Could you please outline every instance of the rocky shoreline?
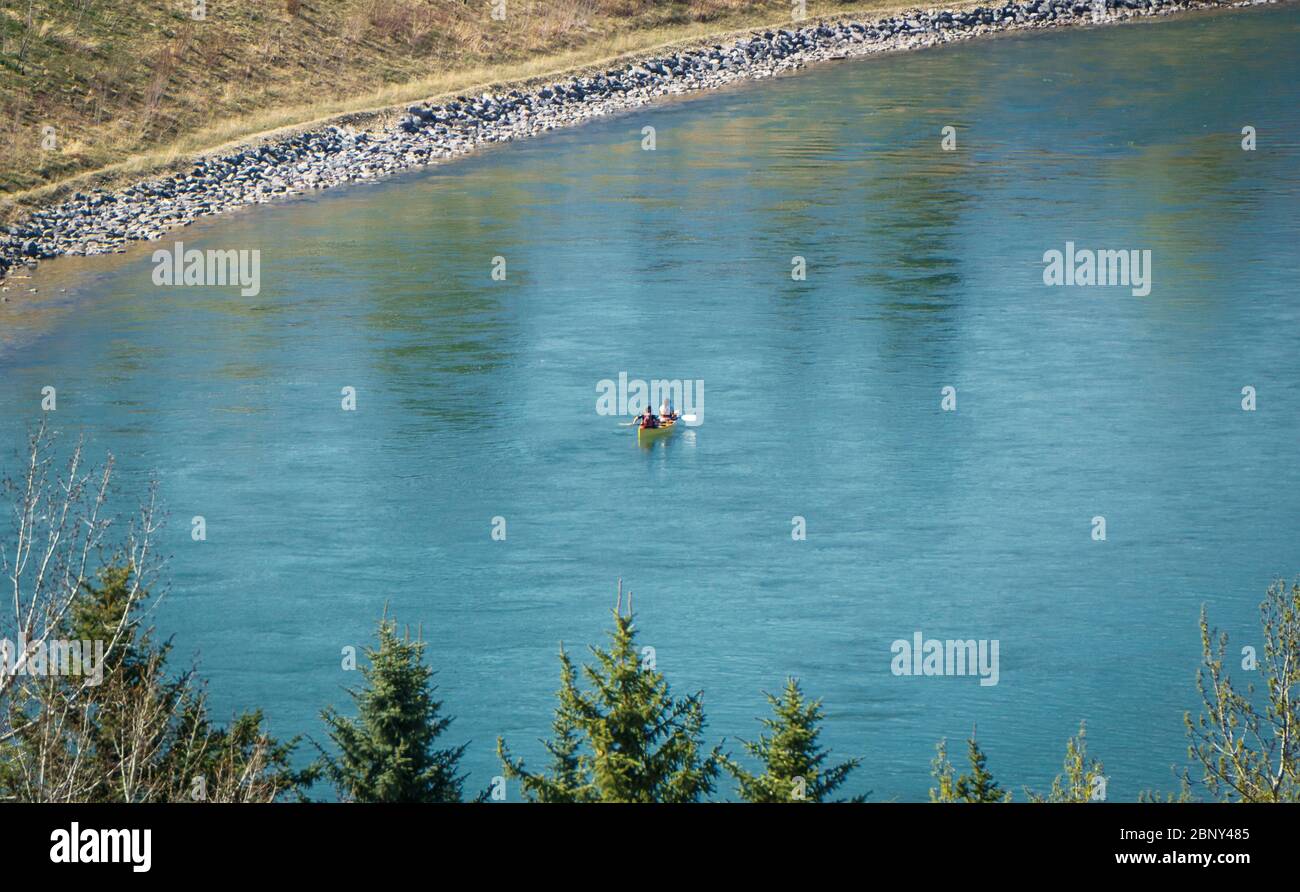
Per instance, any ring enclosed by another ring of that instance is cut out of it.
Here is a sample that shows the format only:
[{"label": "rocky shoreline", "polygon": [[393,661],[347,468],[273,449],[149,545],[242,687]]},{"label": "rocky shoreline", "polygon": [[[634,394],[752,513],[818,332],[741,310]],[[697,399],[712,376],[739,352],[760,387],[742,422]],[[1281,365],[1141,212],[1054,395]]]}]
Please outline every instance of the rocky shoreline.
[{"label": "rocky shoreline", "polygon": [[819,61],[916,48],[1008,30],[1098,23],[1224,5],[1251,6],[1275,0],[1249,0],[1228,4],[1197,0],[1030,0],[954,11],[916,10],[875,21],[826,24],[753,33],[728,45],[703,46],[640,61],[599,74],[577,76],[522,92],[462,97],[439,106],[413,105],[393,128],[375,132],[334,125],[216,157],[198,159],[190,171],[139,183],[116,192],[95,190],[35,212],[0,233],[0,282],[16,271],[60,255],[91,255],[122,252],[131,242],[160,239],[168,231],[234,208],[360,181],[371,181],[395,172],[467,154],[483,144],[515,140],[653,102],[660,97],[714,88],[737,80],[763,78]]}]

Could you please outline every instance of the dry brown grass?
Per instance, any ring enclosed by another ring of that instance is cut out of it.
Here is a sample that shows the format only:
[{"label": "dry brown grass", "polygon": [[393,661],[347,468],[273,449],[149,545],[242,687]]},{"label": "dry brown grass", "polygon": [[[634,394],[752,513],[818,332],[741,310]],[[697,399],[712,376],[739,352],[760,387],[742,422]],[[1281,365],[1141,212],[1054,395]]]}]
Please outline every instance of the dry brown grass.
[{"label": "dry brown grass", "polygon": [[[621,57],[736,30],[788,22],[792,5],[786,0],[508,0],[506,22],[492,21],[487,0],[224,0],[207,3],[208,20],[196,23],[187,16],[188,5],[170,0],[9,0],[0,19],[0,37],[8,51],[0,58],[0,219],[12,218],[25,207],[95,183],[111,185],[177,165],[177,160],[274,130],[312,125],[347,114],[359,120],[387,120],[386,109],[417,100],[530,80],[590,66],[606,66]],[[807,8],[814,18],[866,17],[917,5],[896,0],[810,1]],[[53,152],[41,150],[41,127],[55,126],[59,147]]]}]

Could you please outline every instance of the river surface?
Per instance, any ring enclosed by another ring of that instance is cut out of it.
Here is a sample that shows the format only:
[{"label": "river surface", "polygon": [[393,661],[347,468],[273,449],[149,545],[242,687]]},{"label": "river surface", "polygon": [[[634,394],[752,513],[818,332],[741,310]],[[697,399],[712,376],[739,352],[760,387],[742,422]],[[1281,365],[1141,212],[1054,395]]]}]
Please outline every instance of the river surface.
[{"label": "river surface", "polygon": [[[0,436],[7,470],[39,412],[41,387],[57,387],[56,427],[118,457],[121,507],[129,510],[153,475],[171,517],[163,538],[170,588],[153,615],[182,658],[198,658],[218,716],[260,705],[278,734],[322,734],[321,707],[346,704],[340,649],[369,642],[382,609],[423,631],[432,664],[475,790],[497,775],[496,736],[537,764],[559,681],[555,651],[604,641],[618,577],[634,592],[642,638],[677,692],[704,691],[710,742],[757,736],[764,695],[792,674],[825,703],[824,744],[864,763],[845,792],[924,800],[935,742],[978,732],[996,778],[1014,791],[1048,786],[1081,719],[1116,800],[1175,785],[1170,766],[1185,762],[1184,712],[1194,707],[1200,606],[1241,645],[1261,643],[1256,608],[1272,576],[1300,572],[1300,163],[1300,14],[1292,7],[1002,38],[829,66],[597,122],[396,179],[243,212],[180,232],[186,247],[261,251],[261,291],[152,285],[151,244],[117,258],[50,263],[0,311]],[[704,381],[703,423],[648,448],[596,407],[599,381],[628,377]],[[1152,289],[1045,287],[1043,253],[1078,248],[1152,251]],[[999,679],[894,676],[891,642],[924,637],[999,641]],[[1243,126],[1257,128],[1258,150],[1241,149]],[[941,128],[956,127],[956,151],[941,150]],[[356,387],[357,411],[341,410],[342,388]],[[806,258],[807,281],[791,280],[793,256]],[[191,517],[203,516],[208,539],[192,541]],[[795,515],[807,520],[807,541],[791,539]],[[490,278],[494,256],[506,258],[506,281]],[[1242,411],[1245,386],[1256,388],[1258,410]],[[956,411],[940,408],[945,386],[956,388]],[[642,150],[644,126],[656,128],[656,151]],[[493,517],[506,519],[506,540],[492,539]]]}]

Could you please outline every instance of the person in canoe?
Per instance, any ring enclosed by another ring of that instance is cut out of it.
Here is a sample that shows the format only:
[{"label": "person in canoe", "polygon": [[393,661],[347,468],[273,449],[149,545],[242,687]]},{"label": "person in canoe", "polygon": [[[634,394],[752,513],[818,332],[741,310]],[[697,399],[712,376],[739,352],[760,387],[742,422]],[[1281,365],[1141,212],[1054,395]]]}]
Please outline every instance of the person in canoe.
[{"label": "person in canoe", "polygon": [[640,419],[639,429],[653,429],[660,427],[659,419],[652,413],[651,406],[647,405]]},{"label": "person in canoe", "polygon": [[661,406],[659,410],[659,418],[661,422],[675,422],[679,416],[673,409],[671,401],[666,394],[663,398]]}]

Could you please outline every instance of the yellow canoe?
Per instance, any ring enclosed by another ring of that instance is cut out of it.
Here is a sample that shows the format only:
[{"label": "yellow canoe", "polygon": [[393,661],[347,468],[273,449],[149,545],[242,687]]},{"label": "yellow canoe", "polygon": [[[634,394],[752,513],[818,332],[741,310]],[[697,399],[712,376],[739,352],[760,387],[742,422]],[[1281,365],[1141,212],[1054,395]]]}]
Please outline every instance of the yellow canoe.
[{"label": "yellow canoe", "polygon": [[657,440],[672,433],[676,427],[676,421],[671,421],[667,422],[662,422],[658,427],[650,428],[638,427],[637,432],[638,442],[643,444]]}]

